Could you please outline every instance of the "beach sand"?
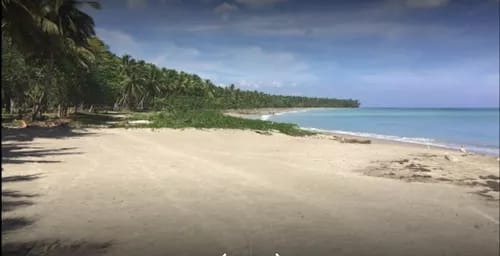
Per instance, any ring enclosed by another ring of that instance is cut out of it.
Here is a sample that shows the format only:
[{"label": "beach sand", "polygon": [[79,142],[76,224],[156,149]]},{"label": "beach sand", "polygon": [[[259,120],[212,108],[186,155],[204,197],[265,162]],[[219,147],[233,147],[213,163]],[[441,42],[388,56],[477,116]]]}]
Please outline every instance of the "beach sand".
[{"label": "beach sand", "polygon": [[499,255],[499,213],[498,188],[499,164],[496,157],[464,154],[448,150],[374,140],[371,144],[344,143],[329,136],[295,137],[274,133],[266,135],[247,130],[97,129],[78,130],[29,128],[25,129],[3,129],[2,137],[2,245],[5,255],[24,255],[40,251],[40,255],[179,255],[272,255],[276,252],[283,256],[296,255]]}]

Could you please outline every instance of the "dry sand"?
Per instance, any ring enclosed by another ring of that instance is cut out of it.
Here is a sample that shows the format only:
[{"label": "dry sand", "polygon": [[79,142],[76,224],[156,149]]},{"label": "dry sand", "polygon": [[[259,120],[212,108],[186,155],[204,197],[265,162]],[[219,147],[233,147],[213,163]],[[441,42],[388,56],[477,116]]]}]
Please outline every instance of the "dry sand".
[{"label": "dry sand", "polygon": [[281,256],[300,255],[499,255],[499,240],[498,161],[493,156],[462,155],[457,152],[376,141],[371,144],[347,144],[323,136],[309,137],[294,137],[278,134],[266,136],[250,131],[233,130],[109,129],[70,130],[29,128],[17,130],[2,130],[2,248],[5,254],[38,255],[197,255],[272,255],[277,251]]}]

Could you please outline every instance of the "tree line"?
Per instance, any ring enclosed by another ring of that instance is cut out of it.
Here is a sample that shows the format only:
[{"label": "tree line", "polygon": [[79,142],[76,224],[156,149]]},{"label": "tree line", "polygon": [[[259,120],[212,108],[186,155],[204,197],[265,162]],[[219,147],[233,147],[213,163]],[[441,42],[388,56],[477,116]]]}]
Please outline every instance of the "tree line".
[{"label": "tree line", "polygon": [[254,91],[241,90],[233,85],[225,87],[217,86],[209,80],[205,80],[196,75],[170,69],[162,68],[142,60],[136,60],[129,55],[119,56],[112,53],[106,44],[95,35],[94,23],[91,17],[80,10],[83,5],[100,8],[99,2],[89,1],[58,0],[2,0],[2,84],[1,93],[3,108],[7,112],[28,117],[32,119],[40,118],[45,111],[56,111],[60,117],[67,115],[70,107],[77,109],[103,107],[118,110],[131,110],[135,111],[160,110],[167,108],[184,108],[188,109],[205,108],[217,109],[275,107],[359,107],[359,101],[350,99],[338,99],[275,95]]}]

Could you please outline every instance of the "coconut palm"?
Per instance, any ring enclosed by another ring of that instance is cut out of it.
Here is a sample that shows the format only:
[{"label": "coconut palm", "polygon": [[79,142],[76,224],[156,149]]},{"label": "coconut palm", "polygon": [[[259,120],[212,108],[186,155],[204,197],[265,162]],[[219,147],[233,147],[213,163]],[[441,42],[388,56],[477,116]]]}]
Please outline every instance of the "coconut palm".
[{"label": "coconut palm", "polygon": [[138,106],[141,110],[145,108],[145,104],[150,100],[156,96],[160,95],[162,91],[164,91],[165,86],[162,72],[154,65],[150,64],[146,66],[146,72],[144,82],[143,90],[143,94],[140,101]]},{"label": "coconut palm", "polygon": [[55,24],[49,21],[42,19],[42,10],[40,6],[40,1],[18,0],[1,0],[2,10],[2,26],[1,24],[2,34],[6,33],[10,37],[12,41],[21,52],[25,54],[34,52],[36,47],[41,45],[40,40],[44,30],[54,32]]},{"label": "coconut palm", "polygon": [[143,78],[141,75],[138,62],[129,55],[123,55],[122,60],[120,73],[121,79],[121,95],[117,102],[115,103],[115,107],[127,107],[131,109],[135,109],[139,100],[143,94],[144,90],[143,86]]},{"label": "coconut palm", "polygon": [[[79,9],[82,5],[89,5],[95,8],[99,8],[99,3],[91,1],[57,0],[2,0],[2,32],[11,38],[12,43],[25,57],[34,59],[47,64],[47,75],[45,90],[48,90],[49,85],[53,85],[58,83],[59,79],[55,79],[55,75],[57,66],[68,66],[68,61],[73,65],[73,61],[86,68],[93,59],[93,54],[87,49],[88,45],[88,39],[95,35],[93,19]],[[46,94],[42,87],[42,93],[38,93],[39,97],[35,102],[44,102]],[[37,106],[32,114],[33,119],[40,113],[41,108]],[[66,99],[59,99],[60,103],[66,101]],[[68,86],[65,84],[58,84],[58,86]],[[68,95],[58,94],[62,97],[66,97]],[[69,71],[66,75],[70,75]]]},{"label": "coconut palm", "polygon": [[24,54],[29,56],[36,55],[40,56],[48,53],[55,54],[65,45],[72,41],[75,46],[82,47],[87,47],[87,39],[95,35],[93,19],[78,8],[84,5],[88,5],[96,8],[100,8],[99,2],[90,1],[56,0],[2,0],[2,32],[6,33],[11,37],[14,44]]}]

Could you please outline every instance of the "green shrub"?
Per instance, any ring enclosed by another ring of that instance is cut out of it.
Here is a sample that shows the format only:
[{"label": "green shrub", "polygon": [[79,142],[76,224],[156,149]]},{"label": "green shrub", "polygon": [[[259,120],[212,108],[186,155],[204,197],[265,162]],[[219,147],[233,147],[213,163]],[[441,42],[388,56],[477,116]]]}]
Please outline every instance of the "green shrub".
[{"label": "green shrub", "polygon": [[307,131],[299,128],[297,125],[288,123],[279,123],[268,121],[241,118],[224,115],[220,111],[212,110],[189,110],[173,109],[170,111],[164,111],[150,116],[150,120],[153,123],[149,127],[159,128],[163,127],[176,128],[185,128],[189,127],[200,128],[221,128],[240,129],[263,130],[263,131],[276,130],[282,133],[294,136],[303,136],[315,134],[313,132]]}]

